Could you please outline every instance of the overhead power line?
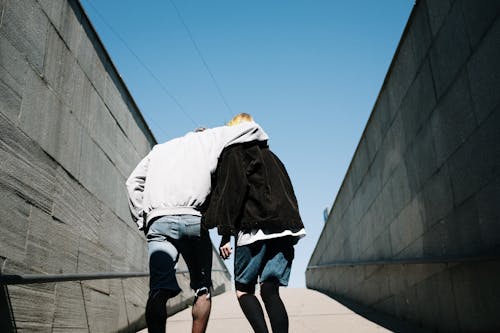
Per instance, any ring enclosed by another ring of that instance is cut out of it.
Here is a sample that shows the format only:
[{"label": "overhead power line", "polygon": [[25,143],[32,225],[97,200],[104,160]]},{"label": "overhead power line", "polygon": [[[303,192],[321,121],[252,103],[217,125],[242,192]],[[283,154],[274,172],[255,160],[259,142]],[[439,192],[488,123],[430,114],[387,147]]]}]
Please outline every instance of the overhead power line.
[{"label": "overhead power line", "polygon": [[213,73],[209,67],[202,53],[191,32],[174,1],[175,0],[170,0],[170,1],[176,12],[192,43],[206,70],[210,76],[225,106],[231,117],[233,116],[233,112],[218,83]]},{"label": "overhead power line", "polygon": [[153,78],[159,85],[163,91],[176,105],[189,120],[197,127],[201,126],[193,119],[182,105],[169,90],[165,85],[154,73],[141,59],[121,36],[107,21],[104,17],[97,9],[90,0],[87,0],[90,6],[91,6],[102,21],[110,30],[123,44],[128,50],[136,59],[139,63]]}]

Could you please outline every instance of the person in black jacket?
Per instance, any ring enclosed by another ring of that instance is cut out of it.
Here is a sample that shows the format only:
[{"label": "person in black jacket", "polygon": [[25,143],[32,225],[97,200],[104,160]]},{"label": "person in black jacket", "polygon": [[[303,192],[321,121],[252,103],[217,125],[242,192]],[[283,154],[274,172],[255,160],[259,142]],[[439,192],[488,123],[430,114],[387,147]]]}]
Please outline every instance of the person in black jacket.
[{"label": "person in black jacket", "polygon": [[[240,306],[255,332],[268,332],[261,306],[255,295],[255,285],[259,282],[262,299],[269,317],[273,332],[288,332],[288,317],[286,309],[279,295],[279,286],[287,286],[294,254],[294,246],[300,237],[305,236],[304,226],[300,216],[297,202],[290,179],[283,164],[269,148],[266,141],[256,141],[236,145],[226,148],[220,156],[216,172],[209,206],[202,218],[202,224],[207,230],[216,226],[221,237],[220,254],[223,259],[227,259],[232,252],[230,237],[236,236],[236,247],[234,263],[234,269],[236,293]],[[252,117],[246,113],[235,116],[228,125],[234,125],[244,121],[252,121]]]}]

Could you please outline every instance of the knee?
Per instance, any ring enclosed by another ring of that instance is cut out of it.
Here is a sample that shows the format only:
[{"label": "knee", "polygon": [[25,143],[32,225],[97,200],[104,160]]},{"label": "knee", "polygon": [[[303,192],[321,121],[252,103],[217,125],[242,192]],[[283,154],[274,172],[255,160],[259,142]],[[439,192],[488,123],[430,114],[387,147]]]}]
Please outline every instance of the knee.
[{"label": "knee", "polygon": [[207,303],[211,303],[211,288],[207,287],[201,287],[195,291],[195,296],[193,302],[193,306],[202,304]]},{"label": "knee", "polygon": [[165,303],[168,299],[172,297],[172,291],[164,289],[159,289],[157,290],[151,291],[150,295],[149,296],[148,301],[152,303]]},{"label": "knee", "polygon": [[156,290],[151,292],[146,305],[146,313],[156,315],[163,315],[163,313],[166,313],[166,304],[167,300],[171,297],[171,291],[167,290]]},{"label": "knee", "polygon": [[209,287],[201,287],[195,291],[195,301],[199,298],[203,296],[205,297],[203,298],[210,299],[211,297],[211,288]]},{"label": "knee", "polygon": [[279,297],[279,283],[273,281],[273,282],[266,281],[262,283],[261,284],[260,293],[263,301],[266,302],[271,299],[275,297]]},{"label": "knee", "polygon": [[236,295],[238,300],[245,295],[251,294],[254,295],[255,293],[255,285],[251,284],[247,284],[238,282],[235,283]]}]

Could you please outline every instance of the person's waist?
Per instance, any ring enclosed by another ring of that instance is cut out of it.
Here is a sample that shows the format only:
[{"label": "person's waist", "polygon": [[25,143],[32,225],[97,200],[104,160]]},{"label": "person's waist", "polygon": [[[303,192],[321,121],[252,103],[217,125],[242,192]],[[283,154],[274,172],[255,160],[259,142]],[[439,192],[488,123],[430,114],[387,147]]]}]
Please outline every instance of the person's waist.
[{"label": "person's waist", "polygon": [[195,207],[189,206],[177,206],[173,207],[162,207],[156,208],[147,213],[146,219],[148,223],[154,218],[161,216],[174,215],[190,215],[201,216],[201,214]]}]

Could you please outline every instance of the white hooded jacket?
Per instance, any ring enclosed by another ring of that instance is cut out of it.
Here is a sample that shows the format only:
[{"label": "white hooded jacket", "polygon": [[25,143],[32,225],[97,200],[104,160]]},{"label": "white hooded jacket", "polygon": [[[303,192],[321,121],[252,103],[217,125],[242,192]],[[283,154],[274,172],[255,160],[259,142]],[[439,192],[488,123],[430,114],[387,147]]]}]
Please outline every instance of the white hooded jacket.
[{"label": "white hooded jacket", "polygon": [[269,137],[256,122],[245,122],[238,125],[217,127],[200,132],[190,132],[183,136],[164,143],[155,145],[149,154],[138,164],[129,177],[126,182],[132,219],[137,223],[139,229],[143,229],[154,217],[169,215],[180,215],[185,214],[201,216],[200,209],[211,190],[211,174],[215,171],[219,157],[224,148],[233,144],[254,141],[266,141]]}]

